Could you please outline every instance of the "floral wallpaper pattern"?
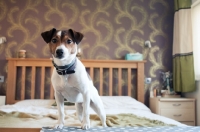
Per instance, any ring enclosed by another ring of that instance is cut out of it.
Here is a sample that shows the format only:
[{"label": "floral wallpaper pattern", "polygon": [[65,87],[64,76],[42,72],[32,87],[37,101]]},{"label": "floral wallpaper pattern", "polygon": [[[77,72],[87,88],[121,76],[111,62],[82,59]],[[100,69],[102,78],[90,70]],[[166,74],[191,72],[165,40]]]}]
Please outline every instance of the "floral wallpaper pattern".
[{"label": "floral wallpaper pattern", "polygon": [[[152,77],[152,84],[144,86],[146,90],[159,84],[160,82],[160,75],[159,71],[172,71],[172,45],[174,8],[173,0],[72,0],[0,0],[0,37],[4,36],[7,38],[7,42],[0,45],[0,75],[5,76],[5,82],[0,84],[0,95],[6,95],[6,89],[7,63],[6,58],[13,57],[17,57],[17,52],[21,49],[26,49],[28,58],[48,58],[51,56],[49,52],[48,46],[42,39],[40,35],[43,31],[49,30],[54,27],[58,29],[67,29],[71,28],[84,34],[84,38],[79,46],[81,50],[82,58],[87,59],[124,59],[125,54],[138,52],[142,53],[145,60],[147,60],[145,67],[145,77]],[[143,43],[147,40],[151,40],[152,48],[146,48]]]}]

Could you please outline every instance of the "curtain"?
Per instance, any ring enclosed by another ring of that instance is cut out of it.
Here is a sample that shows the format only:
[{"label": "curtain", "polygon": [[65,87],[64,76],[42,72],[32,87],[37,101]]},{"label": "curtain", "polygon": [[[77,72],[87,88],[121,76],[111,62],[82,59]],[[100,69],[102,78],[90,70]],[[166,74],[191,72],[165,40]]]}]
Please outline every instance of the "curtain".
[{"label": "curtain", "polygon": [[195,85],[194,67],[193,50],[192,28],[191,13],[191,0],[174,0],[175,9],[174,20],[174,24],[173,43],[173,85],[174,91],[179,92],[191,92],[196,90]]}]

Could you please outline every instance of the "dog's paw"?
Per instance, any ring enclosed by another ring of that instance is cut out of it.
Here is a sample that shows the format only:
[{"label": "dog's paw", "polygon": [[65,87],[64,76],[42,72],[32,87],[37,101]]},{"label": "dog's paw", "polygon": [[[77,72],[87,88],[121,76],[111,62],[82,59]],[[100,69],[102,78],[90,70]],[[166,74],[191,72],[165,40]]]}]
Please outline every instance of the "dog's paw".
[{"label": "dog's paw", "polygon": [[81,127],[82,129],[86,130],[90,128],[90,123],[89,119],[83,119],[83,121]]},{"label": "dog's paw", "polygon": [[103,127],[107,127],[106,123],[103,123],[102,125]]},{"label": "dog's paw", "polygon": [[81,128],[85,130],[89,129],[90,127],[90,123],[86,124],[88,123],[82,123],[82,124]]},{"label": "dog's paw", "polygon": [[56,129],[62,129],[64,125],[62,124],[57,124],[53,127]]}]

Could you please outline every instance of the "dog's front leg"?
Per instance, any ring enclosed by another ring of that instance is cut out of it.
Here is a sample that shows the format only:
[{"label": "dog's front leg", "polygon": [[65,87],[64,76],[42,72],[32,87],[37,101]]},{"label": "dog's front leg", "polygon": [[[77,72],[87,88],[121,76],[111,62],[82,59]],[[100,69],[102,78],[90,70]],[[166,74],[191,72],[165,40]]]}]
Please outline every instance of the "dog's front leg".
[{"label": "dog's front leg", "polygon": [[64,97],[62,96],[60,92],[55,92],[55,97],[57,105],[58,111],[58,121],[54,128],[61,129],[63,128],[64,124],[64,120],[65,116],[64,111]]},{"label": "dog's front leg", "polygon": [[90,109],[90,95],[89,91],[88,91],[84,93],[83,96],[83,118],[82,125],[82,129],[89,129],[90,127],[89,111]]}]

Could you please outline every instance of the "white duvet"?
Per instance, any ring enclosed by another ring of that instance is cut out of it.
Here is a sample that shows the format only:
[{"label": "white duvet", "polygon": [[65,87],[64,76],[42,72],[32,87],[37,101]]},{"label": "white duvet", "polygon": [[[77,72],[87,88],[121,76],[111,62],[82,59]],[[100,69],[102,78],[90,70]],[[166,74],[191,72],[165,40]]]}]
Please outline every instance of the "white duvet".
[{"label": "white duvet", "polygon": [[[131,113],[141,117],[145,117],[150,119],[157,120],[161,121],[168,124],[173,124],[179,126],[187,126],[183,124],[171,119],[161,116],[152,113],[148,107],[134,99],[128,96],[101,96],[102,101],[103,101],[106,114],[112,114]],[[17,103],[13,105],[8,105],[0,106],[0,111],[7,112],[5,113],[16,112],[22,112],[31,114],[42,115],[49,115],[47,114],[57,115],[57,108],[50,105],[56,101],[52,100],[25,100]],[[65,113],[68,115],[75,115],[75,110],[74,106],[66,106],[65,109]],[[1,127],[6,125],[5,122],[1,121],[1,120],[6,119],[0,116],[0,128]],[[74,124],[74,126],[78,125],[80,124],[76,124],[80,121],[76,120]],[[90,111],[91,114],[95,114],[95,113],[91,108]],[[73,125],[72,121],[70,124],[67,124],[68,126]],[[32,126],[34,127],[38,127],[39,123],[38,125]],[[55,121],[51,122],[55,124]],[[45,121],[47,124],[49,123]]]}]

